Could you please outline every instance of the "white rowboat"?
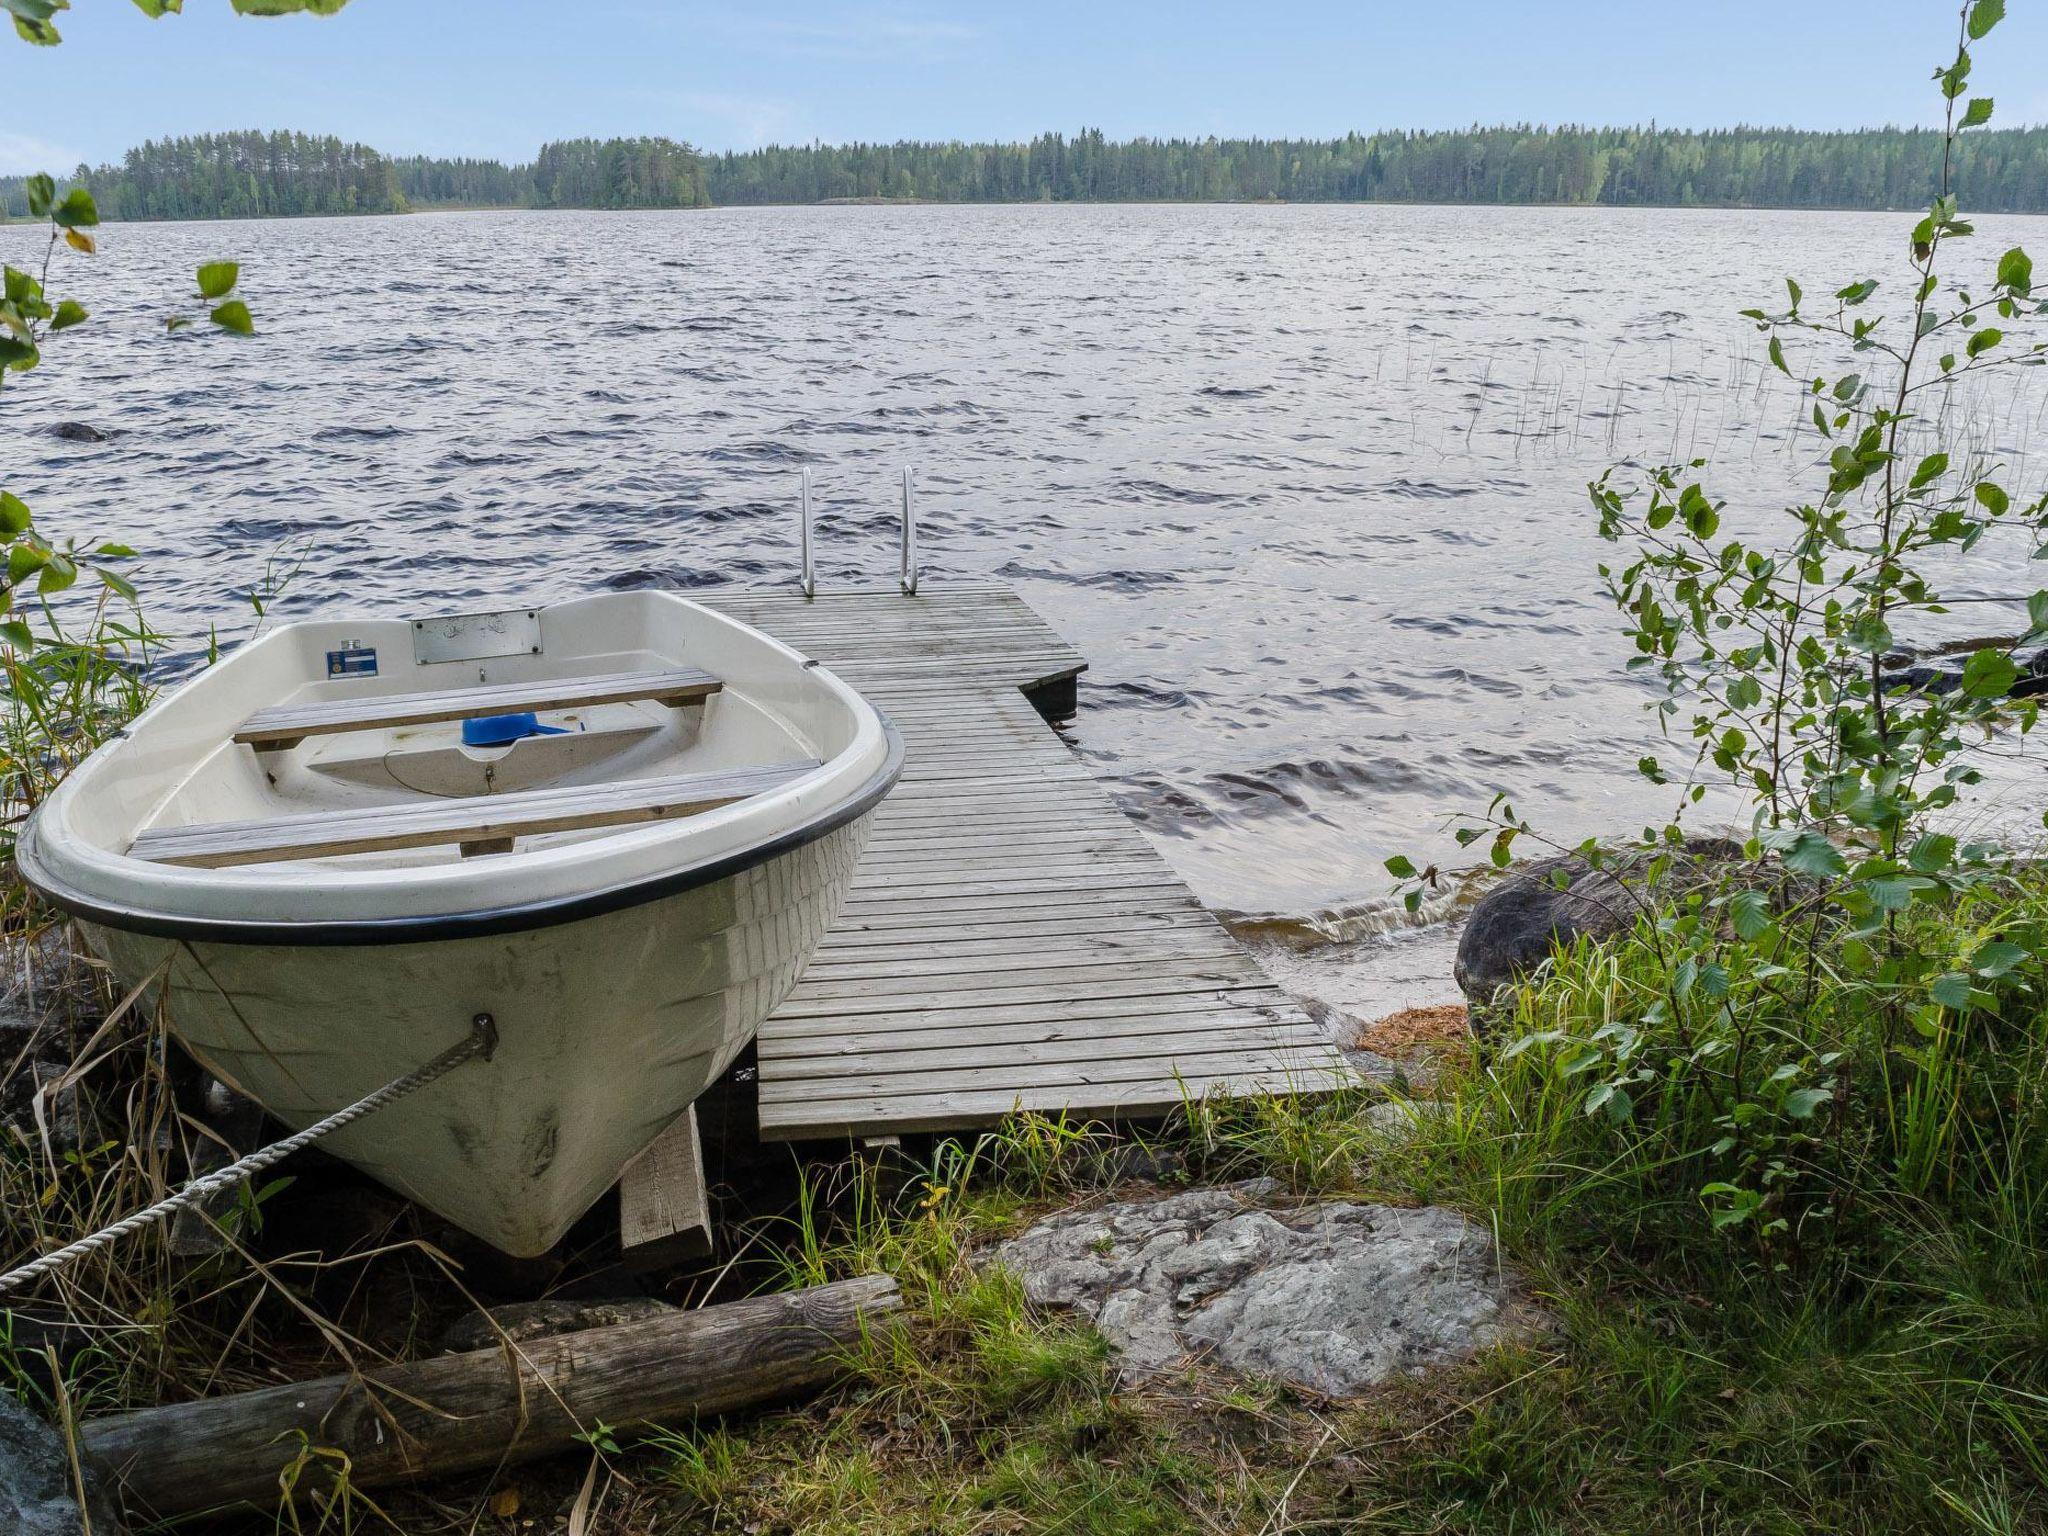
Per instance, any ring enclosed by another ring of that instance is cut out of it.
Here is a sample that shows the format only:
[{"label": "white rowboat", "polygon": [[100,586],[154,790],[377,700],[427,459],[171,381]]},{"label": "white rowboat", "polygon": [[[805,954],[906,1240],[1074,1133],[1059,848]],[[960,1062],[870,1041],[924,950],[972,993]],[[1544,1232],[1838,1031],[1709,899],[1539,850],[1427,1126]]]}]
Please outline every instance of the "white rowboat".
[{"label": "white rowboat", "polygon": [[428,620],[311,621],[280,627],[170,692],[69,776],[31,818],[16,848],[24,878],[78,923],[127,986],[158,976],[173,1029],[209,1069],[296,1129],[435,1057],[489,1014],[499,1039],[489,1064],[470,1064],[329,1138],[329,1149],[504,1251],[524,1257],[546,1251],[733,1059],[792,986],[844,898],[873,812],[900,772],[901,744],[880,713],[837,677],[766,635],[671,594],[639,591],[503,613]]}]

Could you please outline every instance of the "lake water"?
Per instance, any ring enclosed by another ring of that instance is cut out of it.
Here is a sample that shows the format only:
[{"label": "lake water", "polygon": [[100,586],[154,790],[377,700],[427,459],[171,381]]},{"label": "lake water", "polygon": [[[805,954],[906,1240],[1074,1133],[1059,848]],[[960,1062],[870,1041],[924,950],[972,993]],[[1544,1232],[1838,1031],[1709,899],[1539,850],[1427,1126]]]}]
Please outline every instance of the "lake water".
[{"label": "lake water", "polygon": [[[1709,456],[1739,519],[1779,506],[1820,453],[1798,387],[1771,371],[1740,307],[1780,307],[1786,272],[1820,293],[1867,273],[1903,288],[1906,215],[1397,207],[1029,206],[750,209],[681,214],[462,214],[345,221],[106,227],[99,257],[58,262],[96,316],[7,392],[11,422],[86,420],[120,434],[102,446],[37,438],[9,477],[51,528],[101,531],[136,545],[155,620],[193,645],[248,629],[247,590],[277,555],[300,568],[279,608],[441,613],[605,588],[794,580],[798,469],[816,477],[821,587],[892,580],[898,474],[918,470],[927,579],[1004,577],[1091,658],[1074,745],[1212,905],[1373,928],[1391,851],[1456,857],[1440,819],[1507,788],[1520,809],[1566,839],[1663,820],[1669,799],[1634,774],[1651,726],[1593,569],[1602,556],[1583,486],[1609,462]],[[1958,433],[2033,485],[2047,399],[2012,387],[1952,404]],[[200,259],[238,256],[260,337],[162,333],[162,318]],[[1955,592],[2024,591],[2018,562],[1981,558],[1952,573]],[[2048,233],[2039,219],[1983,222],[1970,262]],[[32,230],[0,228],[8,260],[41,254]],[[2005,769],[2037,801],[2038,766]],[[1983,607],[1958,625],[1996,629]]]}]

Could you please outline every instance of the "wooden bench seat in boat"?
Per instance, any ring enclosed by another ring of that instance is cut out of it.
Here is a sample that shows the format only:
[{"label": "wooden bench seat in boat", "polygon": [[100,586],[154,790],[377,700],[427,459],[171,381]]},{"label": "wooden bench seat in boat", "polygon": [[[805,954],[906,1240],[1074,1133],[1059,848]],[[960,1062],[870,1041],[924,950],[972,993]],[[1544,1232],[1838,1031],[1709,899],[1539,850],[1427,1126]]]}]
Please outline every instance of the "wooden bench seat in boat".
[{"label": "wooden bench seat in boat", "polygon": [[459,844],[464,854],[508,852],[517,837],[641,823],[693,815],[779,788],[821,766],[814,760],[779,765],[322,812],[164,828],[144,832],[129,848],[130,857],[154,862],[210,868]]},{"label": "wooden bench seat in boat", "polygon": [[247,717],[232,739],[262,751],[288,750],[310,736],[372,730],[520,712],[567,710],[620,702],[653,701],[678,706],[699,701],[721,690],[722,681],[701,669],[679,668],[484,686],[454,690],[410,693],[266,708]]}]

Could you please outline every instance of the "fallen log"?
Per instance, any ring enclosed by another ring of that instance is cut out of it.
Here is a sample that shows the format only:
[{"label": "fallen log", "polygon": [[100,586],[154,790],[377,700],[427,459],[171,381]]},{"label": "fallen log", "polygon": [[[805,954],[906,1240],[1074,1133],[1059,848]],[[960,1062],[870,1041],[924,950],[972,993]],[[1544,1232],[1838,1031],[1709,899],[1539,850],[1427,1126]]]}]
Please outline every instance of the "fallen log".
[{"label": "fallen log", "polygon": [[[345,1453],[352,1487],[367,1489],[423,1477],[496,1467],[570,1449],[601,1421],[619,1431],[778,1401],[826,1386],[843,1372],[846,1349],[868,1331],[900,1323],[901,1297],[893,1278],[867,1277],[529,1341],[511,1351],[499,1346],[380,1369],[368,1376],[345,1375],[101,1418],[81,1425],[84,1448],[111,1474],[132,1514],[158,1520],[250,1502],[275,1510],[281,1473],[309,1446]],[[305,1484],[325,1484],[317,1469]]]}]

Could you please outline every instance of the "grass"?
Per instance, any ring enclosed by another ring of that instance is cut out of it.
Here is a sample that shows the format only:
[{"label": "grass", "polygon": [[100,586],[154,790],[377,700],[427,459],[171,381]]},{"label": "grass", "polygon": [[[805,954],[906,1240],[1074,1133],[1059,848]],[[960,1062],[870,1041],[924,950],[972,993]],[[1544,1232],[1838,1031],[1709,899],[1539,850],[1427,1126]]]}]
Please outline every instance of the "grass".
[{"label": "grass", "polygon": [[[1389,1123],[1365,1096],[1193,1104],[1161,1135],[1200,1181],[1269,1173],[1299,1193],[1453,1204],[1491,1225],[1553,1327],[1545,1335],[1361,1404],[1321,1405],[1274,1390],[1201,1377],[1127,1394],[1092,1334],[1030,1312],[1010,1282],[974,1266],[973,1251],[1039,1209],[1086,1197],[1108,1134],[1024,1117],[967,1151],[950,1146],[892,1203],[866,1173],[807,1202],[799,1279],[880,1268],[903,1277],[917,1328],[861,1356],[857,1383],[828,1403],[747,1426],[671,1437],[655,1452],[682,1503],[677,1529],[869,1531],[1268,1531],[1341,1527],[1390,1532],[2023,1532],[2048,1525],[2048,1055],[2036,986],[2027,981],[1998,1009],[1954,1018],[1913,1042],[1885,1038],[1875,1014],[1824,988],[1783,1048],[1840,1051],[1839,1115],[1822,1133],[1778,1147],[1804,1208],[1796,1230],[1717,1222],[1701,1182],[1716,1169],[1690,1088],[1628,1123],[1587,1111],[1588,1085],[1560,1051],[1491,1049],[1441,1083],[1429,1110]],[[1606,947],[1580,946],[1519,997],[1501,1035],[1585,1038],[1639,1009],[1657,983],[1652,948],[1641,934]],[[1916,921],[1927,950],[1971,950],[1987,933],[2028,934],[2048,915],[2048,880],[2031,874]]]},{"label": "grass", "polygon": [[[857,1350],[846,1387],[780,1414],[669,1429],[599,1454],[590,1536],[700,1531],[1165,1533],[1357,1528],[1396,1533],[1662,1531],[2017,1532],[2041,1528],[2048,1503],[2047,1089],[2039,1015],[2018,1010],[1910,1064],[1883,1050],[1851,1063],[1855,1124],[1805,1156],[1842,1207],[1795,1244],[1713,1224],[1681,1113],[1625,1125],[1585,1111],[1585,1086],[1542,1050],[1483,1049],[1408,1117],[1373,1116],[1376,1095],[1190,1103],[1144,1147],[1148,1167],[1176,1158],[1190,1182],[1271,1174],[1298,1195],[1449,1203],[1489,1224],[1553,1326],[1547,1334],[1359,1403],[1329,1404],[1198,1373],[1131,1392],[1091,1328],[1031,1311],[1014,1279],[976,1262],[986,1245],[1043,1211],[1099,1196],[1129,1145],[1102,1127],[1027,1115],[976,1141],[943,1140],[910,1172],[860,1160],[802,1165],[782,1210],[747,1232],[738,1288],[784,1287],[877,1270],[899,1277],[913,1326]],[[76,1411],[232,1389],[271,1376],[416,1353],[461,1292],[417,1234],[396,1221],[317,1258],[288,1228],[289,1189],[243,1254],[180,1270],[144,1240],[67,1283],[62,1295],[93,1341],[65,1358],[63,1381]],[[69,1232],[149,1193],[163,1173],[137,1152],[167,1109],[154,1027],[138,1015],[113,1032],[121,1119],[95,1124],[103,1153],[51,1173],[14,1150],[6,1162],[9,1221]],[[441,1490],[301,1504],[302,1530],[509,1531],[581,1494],[582,1462]],[[1517,1002],[1507,1032],[1586,1036],[1629,1010],[1651,967],[1639,940],[1573,950]],[[2029,882],[1952,916],[1975,932],[2017,931],[2048,911],[2048,884]],[[0,1345],[20,1384],[49,1381],[47,1361]],[[336,1471],[309,1445],[301,1476],[326,1487]],[[1853,1053],[1859,1022],[1846,1014],[1829,1024]],[[231,1529],[294,1530],[284,1512]]]},{"label": "grass", "polygon": [[[1024,1115],[975,1140],[942,1140],[910,1171],[857,1160],[795,1164],[764,1217],[729,1235],[730,1270],[674,1277],[669,1294],[691,1300],[881,1271],[901,1281],[912,1327],[865,1343],[843,1389],[781,1413],[640,1435],[593,1426],[591,1458],[413,1493],[362,1494],[327,1447],[304,1445],[289,1480],[327,1494],[228,1526],[241,1532],[515,1532],[581,1511],[585,1536],[691,1532],[1267,1532],[1351,1528],[1390,1532],[2017,1532],[2048,1527],[2048,1029],[2048,879],[2036,871],[1906,918],[1901,941],[1935,973],[2008,943],[2024,955],[1970,1011],[1884,1009],[1827,956],[1797,1008],[1735,974],[1748,1075],[1829,1060],[1834,1099],[1812,1122],[1765,1118],[1728,1135],[1729,1106],[1707,1074],[1679,1068],[1652,929],[1566,953],[1495,1022],[1496,1036],[1405,1117],[1376,1116],[1377,1092],[1190,1103],[1142,1142],[1065,1118]],[[990,1242],[1042,1212],[1101,1195],[1135,1166],[1198,1183],[1270,1175],[1296,1196],[1447,1203],[1488,1225],[1553,1325],[1546,1335],[1354,1404],[1329,1404],[1202,1374],[1126,1391],[1103,1339],[1078,1322],[1034,1314],[1014,1280],[977,1262]],[[0,1314],[0,1378],[55,1420],[430,1354],[442,1321],[470,1307],[472,1286],[415,1212],[349,1174],[312,1165],[223,1218],[230,1246],[204,1263],[172,1263],[157,1232],[91,1258]],[[0,1262],[8,1265],[110,1223],[173,1188],[201,1126],[179,1111],[180,1061],[161,1019],[90,987],[60,1031],[81,1128],[75,1149],[0,1132]],[[0,727],[18,804],[31,803],[142,697],[120,633],[104,644],[41,653]],[[1589,1092],[1616,1058],[1617,1029],[1630,1032],[1636,1106],[1618,1118]],[[0,919],[16,941],[39,942],[48,921],[14,891]],[[1765,1191],[1741,1220],[1706,1190],[1734,1180]],[[556,1276],[571,1283],[610,1261],[601,1239]]]}]

